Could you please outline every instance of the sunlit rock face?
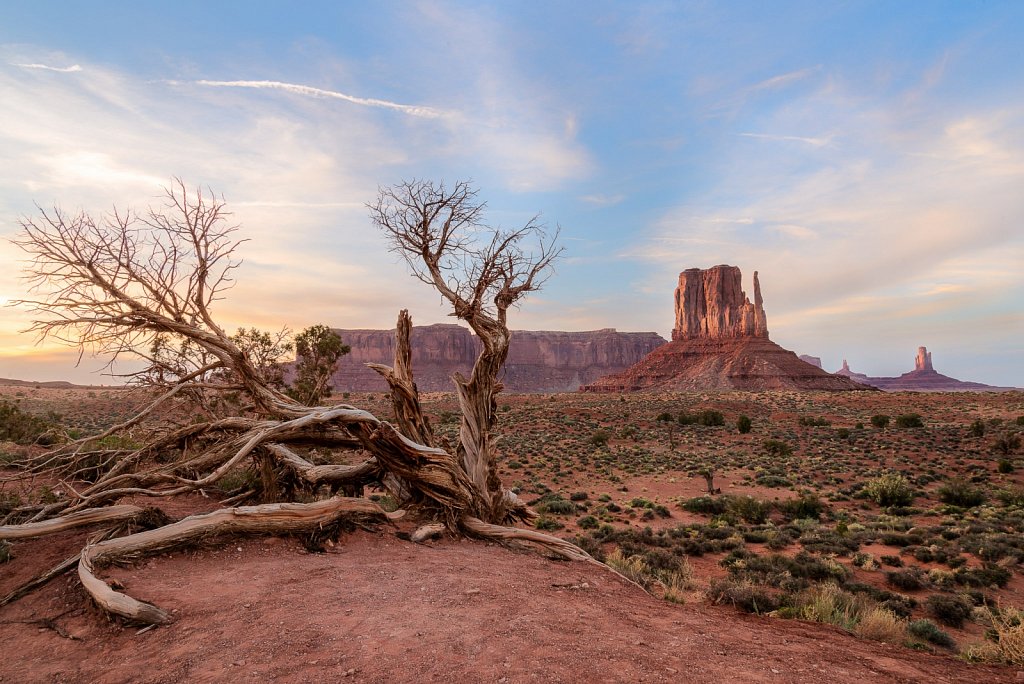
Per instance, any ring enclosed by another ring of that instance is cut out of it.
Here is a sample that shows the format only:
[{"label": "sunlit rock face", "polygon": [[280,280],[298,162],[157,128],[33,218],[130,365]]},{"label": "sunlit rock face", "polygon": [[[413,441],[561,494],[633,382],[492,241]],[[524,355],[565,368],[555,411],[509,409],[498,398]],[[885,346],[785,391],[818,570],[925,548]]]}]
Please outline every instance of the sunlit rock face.
[{"label": "sunlit rock face", "polygon": [[675,324],[672,334],[672,340],[750,337],[768,338],[768,331],[757,271],[753,274],[754,303],[749,300],[742,288],[742,275],[738,266],[720,265],[707,269],[692,268],[680,273],[675,295]]},{"label": "sunlit rock face", "polygon": [[714,390],[767,390],[782,389],[843,390],[868,389],[847,378],[825,372],[817,365],[805,362],[795,354],[770,341],[758,275],[753,273],[754,301],[750,301],[742,288],[742,276],[738,266],[720,265],[706,269],[693,268],[681,272],[674,294],[675,322],[671,342],[654,350],[638,363],[622,372],[609,375],[582,387],[582,391],[603,392]]}]

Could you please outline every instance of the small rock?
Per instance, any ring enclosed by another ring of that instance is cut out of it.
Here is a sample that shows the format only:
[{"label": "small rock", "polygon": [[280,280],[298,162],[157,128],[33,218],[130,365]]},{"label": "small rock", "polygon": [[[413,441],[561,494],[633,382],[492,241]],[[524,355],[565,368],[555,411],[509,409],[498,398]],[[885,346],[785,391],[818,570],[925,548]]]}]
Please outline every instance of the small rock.
[{"label": "small rock", "polygon": [[472,589],[467,589],[464,593],[469,595],[474,594],[480,594],[481,590],[478,588],[470,588]]}]

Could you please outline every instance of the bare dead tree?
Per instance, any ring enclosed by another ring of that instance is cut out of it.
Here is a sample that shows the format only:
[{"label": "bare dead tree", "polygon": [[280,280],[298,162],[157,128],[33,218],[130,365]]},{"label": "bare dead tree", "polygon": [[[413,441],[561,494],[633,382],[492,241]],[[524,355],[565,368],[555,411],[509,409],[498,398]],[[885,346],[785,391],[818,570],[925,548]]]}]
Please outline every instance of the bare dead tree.
[{"label": "bare dead tree", "polygon": [[486,496],[486,518],[497,523],[529,517],[530,513],[512,492],[502,487],[497,471],[491,434],[497,418],[495,397],[503,388],[497,377],[506,360],[510,342],[507,311],[530,292],[539,289],[552,272],[552,266],[563,250],[557,246],[557,232],[549,238],[536,216],[517,229],[507,230],[487,227],[483,218],[485,206],[468,182],[457,182],[449,191],[443,183],[415,180],[380,189],[376,203],[369,205],[372,220],[385,235],[392,250],[403,257],[416,277],[436,289],[452,307],[453,315],[467,323],[484,345],[468,379],[457,373],[454,380],[462,414],[458,455],[475,488]]},{"label": "bare dead tree", "polygon": [[[62,476],[66,495],[54,503],[20,506],[0,521],[0,540],[35,537],[85,525],[106,524],[108,528],[83,550],[77,565],[82,584],[103,609],[141,623],[169,621],[166,612],[111,589],[95,574],[103,565],[212,537],[245,532],[275,534],[328,529],[349,515],[396,519],[367,498],[323,494],[378,483],[424,523],[412,537],[420,539],[439,530],[504,541],[527,541],[571,559],[595,562],[577,546],[537,531],[505,526],[531,515],[527,508],[499,484],[490,433],[495,421],[495,395],[501,388],[496,376],[508,352],[507,309],[541,284],[559,253],[534,220],[516,231],[492,231],[481,241],[483,207],[467,184],[458,183],[452,191],[420,181],[382,191],[372,215],[421,278],[435,286],[485,344],[469,379],[454,378],[464,416],[456,452],[437,444],[421,411],[410,364],[408,314],[399,317],[394,368],[377,367],[392,387],[398,427],[351,405],[305,406],[286,395],[266,372],[266,359],[216,324],[212,309],[231,286],[240,244],[222,199],[177,181],[166,192],[163,205],[143,213],[115,212],[98,220],[85,213],[70,215],[56,209],[22,220],[22,233],[15,241],[31,258],[29,270],[34,298],[16,302],[36,314],[33,333],[115,359],[127,355],[147,359],[151,365],[134,377],[150,387],[150,401],[131,418],[98,435],[68,443],[23,464],[26,473],[54,472]],[[125,497],[166,497],[209,488],[234,470],[256,466],[278,470],[292,484],[282,489],[276,503],[237,507],[257,492],[244,491],[223,501],[224,509],[169,524],[124,501]],[[311,449],[326,452],[355,451],[363,460],[353,465],[314,462]],[[142,447],[102,448],[99,439],[134,431]],[[216,398],[230,392],[248,399],[228,414]],[[206,412],[182,421],[182,408],[206,407]],[[315,495],[313,503],[293,503],[299,489]],[[522,245],[536,238],[538,253],[528,255]],[[131,525],[153,528],[125,536]],[[172,420],[153,424],[160,414]]]}]

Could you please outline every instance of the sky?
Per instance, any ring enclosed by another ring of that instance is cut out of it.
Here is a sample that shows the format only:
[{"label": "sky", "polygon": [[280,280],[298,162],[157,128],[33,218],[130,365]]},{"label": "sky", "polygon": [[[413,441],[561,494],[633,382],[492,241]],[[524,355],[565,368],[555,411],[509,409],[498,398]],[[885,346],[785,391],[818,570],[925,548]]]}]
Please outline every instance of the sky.
[{"label": "sky", "polygon": [[[103,213],[155,203],[173,177],[222,193],[244,238],[236,285],[213,312],[223,326],[389,328],[404,307],[417,325],[453,321],[431,288],[414,279],[373,227],[366,208],[379,189],[407,179],[471,180],[487,204],[490,224],[516,228],[536,214],[560,235],[565,254],[551,280],[509,316],[513,329],[654,331],[670,337],[677,274],[686,268],[737,265],[752,299],[752,272],[758,270],[771,338],[789,350],[821,357],[826,370],[837,370],[845,357],[854,371],[889,377],[912,369],[917,346],[928,346],[937,371],[963,380],[1024,386],[1024,2],[429,2],[68,2],[4,0],[0,16],[0,302],[25,298],[24,255],[8,241],[41,206]],[[104,361],[26,336],[27,312],[0,307],[0,377],[100,383],[115,381],[97,373]]]}]

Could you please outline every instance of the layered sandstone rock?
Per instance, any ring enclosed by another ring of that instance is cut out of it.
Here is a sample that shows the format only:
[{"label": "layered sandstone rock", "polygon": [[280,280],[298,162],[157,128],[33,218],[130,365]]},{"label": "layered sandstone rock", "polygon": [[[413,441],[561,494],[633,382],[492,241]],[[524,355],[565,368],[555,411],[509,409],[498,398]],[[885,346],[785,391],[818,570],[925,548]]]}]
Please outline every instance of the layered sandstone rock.
[{"label": "layered sandstone rock", "polygon": [[704,270],[697,268],[689,269],[680,273],[675,295],[675,325],[672,332],[672,340],[693,339],[713,339],[743,337],[769,337],[757,271],[753,277],[755,302],[751,303],[742,288],[742,277],[739,267],[720,265]]},{"label": "layered sandstone rock", "polygon": [[939,373],[932,367],[932,354],[922,345],[915,356],[915,369],[896,377],[874,377],[851,372],[845,358],[842,367],[836,374],[843,375],[863,384],[887,391],[948,392],[1009,391],[1019,388],[990,386],[982,383],[966,382]]},{"label": "layered sandstone rock", "polygon": [[926,346],[919,346],[915,360],[915,370],[922,371],[928,371],[933,370],[931,353],[927,351]]},{"label": "layered sandstone rock", "polygon": [[846,378],[828,373],[769,340],[758,275],[754,274],[754,303],[750,301],[742,289],[740,268],[734,266],[720,265],[709,269],[689,269],[681,273],[675,293],[675,325],[670,343],[656,349],[641,361],[623,372],[607,376],[580,389],[594,392],[716,390],[736,389],[747,390],[802,389],[813,390],[853,390],[867,388]]},{"label": "layered sandstone rock", "polygon": [[[572,392],[604,375],[625,369],[667,341],[656,333],[621,333],[612,328],[586,332],[513,331],[508,358],[501,379],[507,392]],[[413,327],[411,335],[413,373],[420,391],[453,391],[452,374],[457,371],[468,376],[480,349],[479,340],[466,328],[452,323]],[[366,367],[366,362],[392,364],[394,349],[394,330],[341,329],[336,331],[351,348],[351,353],[343,357],[333,378],[333,385],[339,391],[384,391],[388,387],[380,376]]]},{"label": "layered sandstone rock", "polygon": [[802,354],[797,356],[800,360],[810,364],[818,368],[823,368],[822,362],[820,357]]}]

